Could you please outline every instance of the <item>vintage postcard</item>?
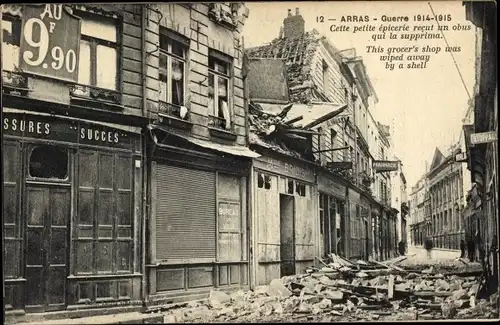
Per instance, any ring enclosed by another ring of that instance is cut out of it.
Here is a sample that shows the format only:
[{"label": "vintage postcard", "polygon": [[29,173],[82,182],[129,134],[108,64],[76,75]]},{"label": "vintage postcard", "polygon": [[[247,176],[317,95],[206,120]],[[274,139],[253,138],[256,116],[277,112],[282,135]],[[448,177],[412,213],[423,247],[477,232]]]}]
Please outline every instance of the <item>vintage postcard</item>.
[{"label": "vintage postcard", "polygon": [[1,4],[2,126],[2,257],[4,319],[7,324],[102,324],[139,323],[405,321],[498,319],[498,216],[497,9],[494,1],[414,1],[197,2]]}]

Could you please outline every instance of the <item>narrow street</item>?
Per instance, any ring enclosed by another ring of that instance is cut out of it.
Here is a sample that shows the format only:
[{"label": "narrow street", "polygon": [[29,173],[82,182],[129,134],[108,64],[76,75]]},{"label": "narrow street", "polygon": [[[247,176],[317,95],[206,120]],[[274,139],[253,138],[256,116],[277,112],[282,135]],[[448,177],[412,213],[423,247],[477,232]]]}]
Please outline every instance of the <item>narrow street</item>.
[{"label": "narrow street", "polygon": [[[378,1],[360,5],[351,1],[311,2],[210,2],[1,4],[2,49],[2,246],[3,316],[6,325],[263,322],[309,322],[471,319],[492,319],[498,316],[499,246],[497,131],[496,29],[495,2],[479,1]],[[467,251],[471,259],[461,258],[459,248]]]},{"label": "narrow street", "polygon": [[430,262],[427,256],[427,251],[423,247],[419,246],[409,246],[407,254],[411,256],[401,263],[405,265],[416,264],[430,264],[435,262],[438,263],[451,263],[460,257],[460,251],[456,250],[434,249],[433,248],[431,258]]},{"label": "narrow street", "polygon": [[483,300],[481,293],[481,268],[479,264],[458,260],[460,253],[455,251],[435,250],[432,260],[427,259],[425,250],[418,247],[410,247],[408,255],[382,263],[378,262],[369,263],[362,261],[352,263],[340,257],[334,256],[333,262],[324,267],[317,265],[308,269],[308,274],[285,277],[271,281],[270,285],[260,286],[249,292],[238,291],[229,295],[219,291],[213,291],[208,300],[189,303],[182,307],[164,312],[164,323],[195,322],[202,320],[208,322],[297,322],[312,321],[317,322],[378,320],[383,321],[445,319],[483,319],[496,318],[498,314],[498,294]]}]

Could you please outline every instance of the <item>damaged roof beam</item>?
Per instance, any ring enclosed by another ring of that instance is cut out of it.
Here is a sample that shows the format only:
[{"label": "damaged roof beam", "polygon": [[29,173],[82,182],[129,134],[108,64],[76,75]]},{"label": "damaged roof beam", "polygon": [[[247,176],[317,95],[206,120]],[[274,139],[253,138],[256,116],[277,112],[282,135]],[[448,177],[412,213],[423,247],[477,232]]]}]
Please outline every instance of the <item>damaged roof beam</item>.
[{"label": "damaged roof beam", "polygon": [[341,150],[349,149],[349,148],[347,145],[346,147],[342,147],[330,149],[326,149],[322,150],[314,151],[311,153],[316,153],[331,152]]},{"label": "damaged roof beam", "polygon": [[304,126],[304,128],[310,128],[318,125],[322,123],[335,117],[340,114],[347,108],[347,104],[344,104],[340,109],[333,111],[319,118]]},{"label": "damaged roof beam", "polygon": [[284,122],[284,124],[289,125],[293,123],[297,122],[303,119],[303,116],[302,115],[291,119],[288,121]]}]

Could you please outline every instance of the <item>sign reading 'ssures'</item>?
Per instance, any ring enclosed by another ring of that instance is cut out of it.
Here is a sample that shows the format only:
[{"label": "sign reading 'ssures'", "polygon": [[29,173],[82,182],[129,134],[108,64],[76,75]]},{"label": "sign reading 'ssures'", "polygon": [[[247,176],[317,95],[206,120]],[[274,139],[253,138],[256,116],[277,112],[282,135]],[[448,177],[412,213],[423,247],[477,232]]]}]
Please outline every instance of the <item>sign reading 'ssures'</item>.
[{"label": "sign reading 'ssures'", "polygon": [[79,51],[80,33],[80,19],[71,13],[71,9],[61,4],[46,4],[44,5],[25,5],[23,14],[21,42],[20,45],[20,69],[24,72],[77,83],[78,75]]}]

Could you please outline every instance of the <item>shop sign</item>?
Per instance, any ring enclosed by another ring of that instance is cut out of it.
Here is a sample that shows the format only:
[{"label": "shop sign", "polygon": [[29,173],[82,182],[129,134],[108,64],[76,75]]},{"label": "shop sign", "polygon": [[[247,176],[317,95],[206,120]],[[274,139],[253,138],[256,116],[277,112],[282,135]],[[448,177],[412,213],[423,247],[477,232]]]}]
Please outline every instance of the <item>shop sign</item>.
[{"label": "shop sign", "polygon": [[373,169],[377,172],[381,172],[396,171],[399,169],[399,161],[388,161],[378,160],[374,160],[372,164]]},{"label": "shop sign", "polygon": [[273,158],[265,156],[260,157],[255,159],[255,167],[294,178],[296,178],[307,181],[312,183],[315,181],[315,177],[314,173],[312,169],[306,168],[287,162]]},{"label": "shop sign", "polygon": [[470,140],[472,145],[485,143],[489,143],[497,141],[497,133],[494,131],[489,131],[491,132],[475,133],[471,134],[470,136]]},{"label": "shop sign", "polygon": [[329,178],[325,175],[320,175],[318,178],[318,189],[323,192],[342,198],[345,198],[346,192],[346,187],[333,180]]},{"label": "shop sign", "polygon": [[339,170],[345,170],[352,169],[352,163],[351,161],[347,161],[345,162],[327,162],[327,167],[328,169]]},{"label": "shop sign", "polygon": [[219,220],[219,228],[222,230],[233,230],[240,229],[240,207],[239,203],[219,202],[218,210]]},{"label": "shop sign", "polygon": [[70,8],[62,4],[47,4],[43,5],[25,5],[23,10],[22,31],[20,46],[20,68],[23,72],[71,82],[77,82],[78,75],[80,33],[81,25],[80,18],[73,15]]},{"label": "shop sign", "polygon": [[467,157],[467,153],[465,152],[461,152],[455,155],[455,161],[458,162],[466,162],[468,160]]},{"label": "shop sign", "polygon": [[3,130],[4,134],[9,135],[67,142],[94,145],[108,146],[129,148],[133,145],[130,138],[125,132],[109,127],[76,120],[70,120],[70,121],[49,116],[37,116],[25,114],[13,114],[5,113],[3,116]]}]

